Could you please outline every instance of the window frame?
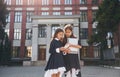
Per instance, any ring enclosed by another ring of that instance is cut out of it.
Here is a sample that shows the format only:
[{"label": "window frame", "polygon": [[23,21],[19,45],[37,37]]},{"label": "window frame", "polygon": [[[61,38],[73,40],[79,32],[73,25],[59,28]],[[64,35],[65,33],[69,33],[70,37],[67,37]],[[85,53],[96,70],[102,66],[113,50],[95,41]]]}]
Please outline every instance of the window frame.
[{"label": "window frame", "polygon": [[82,11],[81,9],[80,14],[80,22],[87,22],[88,20],[88,12],[86,11]]},{"label": "window frame", "polygon": [[15,17],[14,22],[17,23],[21,23],[22,21],[22,12],[20,11],[16,11],[15,13]]},{"label": "window frame", "polygon": [[33,16],[34,12],[32,11],[27,11],[26,14],[27,18],[26,16],[26,21],[27,23],[31,23],[32,21],[31,16]]},{"label": "window frame", "polygon": [[43,24],[40,24],[38,27],[38,37],[41,38],[46,38],[47,36],[47,25]]},{"label": "window frame", "polygon": [[79,0],[80,2],[80,4],[87,4],[87,0]]},{"label": "window frame", "polygon": [[49,0],[42,0],[42,5],[49,5]]},{"label": "window frame", "polygon": [[14,0],[16,1],[16,5],[22,5],[23,4],[23,0]]},{"label": "window frame", "polygon": [[10,23],[10,19],[11,18],[10,14],[11,16],[10,12],[9,12],[6,18],[6,22],[9,23]]},{"label": "window frame", "polygon": [[34,0],[27,0],[27,4],[30,5],[34,5]]},{"label": "window frame", "polygon": [[53,15],[58,16],[62,14],[59,12],[53,12]]},{"label": "window frame", "polygon": [[53,4],[56,5],[60,5],[61,4],[60,0],[53,0]]},{"label": "window frame", "polygon": [[68,16],[72,15],[72,11],[68,11],[64,12],[65,17],[66,16]]},{"label": "window frame", "polygon": [[9,38],[9,33],[10,29],[5,29],[5,34],[6,32]]},{"label": "window frame", "polygon": [[14,40],[21,40],[21,29],[17,28],[18,29],[14,29]]},{"label": "window frame", "polygon": [[98,5],[99,1],[97,0],[92,0],[92,4],[94,5]]},{"label": "window frame", "polygon": [[20,53],[19,54],[20,50],[20,47],[18,46],[14,46],[12,49],[12,58],[18,58]]},{"label": "window frame", "polygon": [[4,1],[7,5],[11,5],[11,0],[4,0]]},{"label": "window frame", "polygon": [[72,0],[64,0],[64,4],[67,5],[71,5],[72,4]]},{"label": "window frame", "polygon": [[88,39],[88,28],[81,28],[80,31],[80,38],[83,39]]},{"label": "window frame", "polygon": [[60,25],[58,24],[52,24],[51,29],[51,37],[53,37],[56,30],[56,29],[60,28]]},{"label": "window frame", "polygon": [[28,29],[26,29],[26,40],[31,40],[32,38],[32,29],[30,28]]},{"label": "window frame", "polygon": [[41,12],[41,15],[44,16],[48,16],[49,14],[49,12]]}]

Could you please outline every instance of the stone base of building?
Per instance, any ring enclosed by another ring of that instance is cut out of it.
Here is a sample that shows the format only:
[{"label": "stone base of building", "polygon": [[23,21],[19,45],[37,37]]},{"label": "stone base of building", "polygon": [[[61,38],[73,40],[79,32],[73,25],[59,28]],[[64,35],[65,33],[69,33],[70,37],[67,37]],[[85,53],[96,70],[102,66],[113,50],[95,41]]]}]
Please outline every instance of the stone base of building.
[{"label": "stone base of building", "polygon": [[[45,61],[23,61],[23,66],[39,66],[46,65],[47,62]],[[82,60],[80,60],[80,65],[83,66],[84,66],[84,61]]]},{"label": "stone base of building", "polygon": [[23,66],[41,66],[46,64],[46,61],[23,61]]},{"label": "stone base of building", "polygon": [[80,66],[84,66],[84,61],[82,60],[80,60]]}]

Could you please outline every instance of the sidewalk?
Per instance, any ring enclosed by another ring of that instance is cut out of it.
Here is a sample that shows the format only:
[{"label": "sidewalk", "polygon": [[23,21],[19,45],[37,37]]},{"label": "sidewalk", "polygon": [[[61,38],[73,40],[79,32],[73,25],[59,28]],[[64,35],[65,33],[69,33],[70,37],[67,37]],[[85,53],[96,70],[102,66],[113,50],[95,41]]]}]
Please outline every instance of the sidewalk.
[{"label": "sidewalk", "polygon": [[103,65],[102,67],[114,69],[116,69],[120,70],[120,67],[116,66],[111,66]]},{"label": "sidewalk", "polygon": [[[44,77],[44,70],[45,66],[30,66],[24,67],[26,66],[22,67],[23,66],[19,67],[0,67],[0,77]],[[108,68],[103,67],[99,66],[83,66],[85,67],[81,67],[82,77],[120,77],[120,69]]]}]

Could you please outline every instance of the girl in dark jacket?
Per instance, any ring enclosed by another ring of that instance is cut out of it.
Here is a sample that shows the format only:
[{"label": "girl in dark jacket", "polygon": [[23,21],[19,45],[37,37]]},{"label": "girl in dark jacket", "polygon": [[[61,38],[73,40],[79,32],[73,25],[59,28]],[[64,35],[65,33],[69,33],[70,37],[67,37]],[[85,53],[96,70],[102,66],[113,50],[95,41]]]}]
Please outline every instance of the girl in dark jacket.
[{"label": "girl in dark jacket", "polygon": [[64,33],[62,29],[57,29],[55,33],[52,41],[51,42],[49,51],[50,55],[47,65],[45,69],[45,73],[44,77],[62,77],[63,73],[66,71],[63,57],[63,53],[65,50],[65,48],[64,48],[62,43],[61,40],[63,37]]}]

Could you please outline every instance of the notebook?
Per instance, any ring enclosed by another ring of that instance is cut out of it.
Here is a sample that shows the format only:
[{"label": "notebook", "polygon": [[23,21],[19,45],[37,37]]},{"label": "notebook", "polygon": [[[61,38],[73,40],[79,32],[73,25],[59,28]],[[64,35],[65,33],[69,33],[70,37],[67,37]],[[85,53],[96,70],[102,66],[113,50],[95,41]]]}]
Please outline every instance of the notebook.
[{"label": "notebook", "polygon": [[[76,38],[69,38],[68,37],[67,42],[74,45],[78,45],[78,39]],[[78,53],[79,49],[79,48],[70,47],[71,52],[69,53],[73,54],[71,53],[75,54]]]}]

